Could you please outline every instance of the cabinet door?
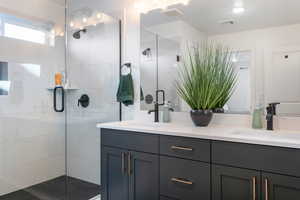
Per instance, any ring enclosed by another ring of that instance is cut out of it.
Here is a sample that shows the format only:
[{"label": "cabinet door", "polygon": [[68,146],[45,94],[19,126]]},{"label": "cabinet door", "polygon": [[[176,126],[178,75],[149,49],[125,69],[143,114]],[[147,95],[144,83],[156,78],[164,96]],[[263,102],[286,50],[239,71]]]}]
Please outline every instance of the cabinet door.
[{"label": "cabinet door", "polygon": [[128,163],[128,171],[130,172],[130,176],[129,183],[130,181],[129,198],[131,200],[159,200],[159,159],[157,155],[148,154],[135,152],[129,152]]},{"label": "cabinet door", "polygon": [[228,167],[213,165],[212,170],[212,194],[213,200],[260,200],[261,195],[260,188],[261,190],[260,183],[261,183],[260,172],[251,170],[247,170],[243,169]]},{"label": "cabinet door", "polygon": [[127,173],[126,167],[124,167],[128,164],[126,163],[127,157],[127,152],[119,149],[103,147],[102,150],[101,164],[102,168],[101,173],[101,177],[102,183],[101,184],[103,192],[103,200],[128,200],[128,196],[129,180]]},{"label": "cabinet door", "polygon": [[263,173],[263,194],[264,200],[296,200],[300,199],[300,178],[279,175],[266,173]]}]

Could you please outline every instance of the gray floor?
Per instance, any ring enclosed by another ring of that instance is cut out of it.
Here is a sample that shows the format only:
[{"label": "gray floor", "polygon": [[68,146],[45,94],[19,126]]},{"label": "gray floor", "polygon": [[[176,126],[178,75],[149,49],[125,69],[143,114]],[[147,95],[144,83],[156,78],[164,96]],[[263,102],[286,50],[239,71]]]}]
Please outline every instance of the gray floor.
[{"label": "gray floor", "polygon": [[30,187],[23,190],[17,191],[0,197],[0,200],[88,200],[100,194],[100,186],[77,179],[69,177],[63,176],[37,185],[35,185]]}]

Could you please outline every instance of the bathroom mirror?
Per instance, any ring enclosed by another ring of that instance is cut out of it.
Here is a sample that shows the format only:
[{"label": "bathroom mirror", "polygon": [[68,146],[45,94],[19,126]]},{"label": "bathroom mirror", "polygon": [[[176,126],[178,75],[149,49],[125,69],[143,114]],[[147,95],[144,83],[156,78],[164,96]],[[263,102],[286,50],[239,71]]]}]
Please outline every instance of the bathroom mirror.
[{"label": "bathroom mirror", "polygon": [[[174,84],[178,71],[181,66],[187,44],[201,43],[206,41],[227,46],[232,51],[234,66],[238,75],[236,87],[232,96],[224,107],[225,113],[248,114],[257,106],[264,108],[270,103],[279,102],[277,113],[281,115],[300,115],[300,77],[300,14],[297,9],[300,5],[299,1],[279,1],[267,0],[261,1],[246,0],[224,1],[212,0],[208,1],[188,0],[168,1],[168,5],[157,2],[152,3],[143,0],[139,0],[136,7],[140,13],[141,22],[141,90],[144,96],[151,95],[155,99],[155,89],[163,89],[166,93],[166,101],[170,101],[176,112],[191,110],[178,96]],[[148,110],[153,108],[153,102],[148,103],[141,99],[141,110]]]}]

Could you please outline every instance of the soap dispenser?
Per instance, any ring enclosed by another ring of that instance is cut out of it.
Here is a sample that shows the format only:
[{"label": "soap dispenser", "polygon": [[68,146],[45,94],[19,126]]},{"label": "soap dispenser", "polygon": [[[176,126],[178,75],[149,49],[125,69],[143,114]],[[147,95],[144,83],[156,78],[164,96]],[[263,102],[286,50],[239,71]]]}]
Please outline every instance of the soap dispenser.
[{"label": "soap dispenser", "polygon": [[252,120],[252,128],[255,129],[262,129],[263,127],[263,108],[262,104],[260,100],[258,100],[254,110],[253,109]]},{"label": "soap dispenser", "polygon": [[171,110],[173,113],[174,109],[173,110],[172,106],[171,102],[168,101],[167,103],[166,101],[162,109],[162,121],[165,123],[169,123],[171,120],[170,114]]}]

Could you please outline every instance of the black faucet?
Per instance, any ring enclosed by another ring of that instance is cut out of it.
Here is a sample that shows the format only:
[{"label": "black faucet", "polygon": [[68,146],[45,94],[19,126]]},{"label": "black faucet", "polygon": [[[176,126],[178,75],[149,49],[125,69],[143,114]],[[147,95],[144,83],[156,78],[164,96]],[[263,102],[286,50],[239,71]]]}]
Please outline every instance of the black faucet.
[{"label": "black faucet", "polygon": [[[157,90],[156,93],[156,100],[154,104],[154,108],[153,110],[149,110],[148,113],[149,114],[151,114],[152,112],[156,113],[154,115],[155,120],[154,118],[154,122],[159,122],[159,106],[163,106],[165,103],[165,91],[163,90]],[[163,97],[163,103],[159,103],[158,100],[159,102],[158,97],[159,99],[159,93],[162,93]]]},{"label": "black faucet", "polygon": [[273,116],[276,115],[276,106],[280,104],[281,103],[270,103],[268,107],[266,108],[267,112],[266,118],[267,122],[267,130],[274,130],[273,121]]}]

